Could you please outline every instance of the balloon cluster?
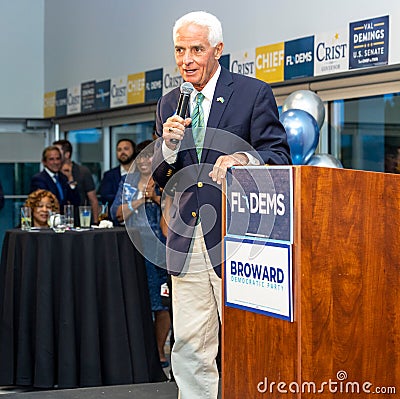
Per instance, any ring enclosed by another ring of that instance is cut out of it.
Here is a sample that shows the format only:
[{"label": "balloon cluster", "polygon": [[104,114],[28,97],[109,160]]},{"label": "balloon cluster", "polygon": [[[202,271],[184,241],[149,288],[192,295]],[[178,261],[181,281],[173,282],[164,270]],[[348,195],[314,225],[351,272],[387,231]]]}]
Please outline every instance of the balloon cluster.
[{"label": "balloon cluster", "polygon": [[339,160],[329,154],[323,154],[313,155],[318,145],[320,134],[320,130],[324,122],[325,116],[325,110],[323,102],[317,94],[309,90],[300,90],[294,92],[288,96],[283,105],[280,120],[286,131],[292,158],[293,165],[307,165],[333,167],[341,168],[342,166]]}]

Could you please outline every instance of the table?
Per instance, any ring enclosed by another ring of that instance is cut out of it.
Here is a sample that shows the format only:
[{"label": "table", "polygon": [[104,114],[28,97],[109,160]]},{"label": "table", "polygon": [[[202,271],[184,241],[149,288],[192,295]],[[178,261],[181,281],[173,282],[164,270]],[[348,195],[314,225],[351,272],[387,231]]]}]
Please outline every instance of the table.
[{"label": "table", "polygon": [[0,385],[18,385],[42,388],[65,388],[155,382],[165,381],[166,377],[160,365],[155,338],[147,284],[146,271],[143,258],[133,245],[124,228],[114,228],[55,233],[51,230],[25,232],[18,229],[8,230],[4,238],[0,268]]}]

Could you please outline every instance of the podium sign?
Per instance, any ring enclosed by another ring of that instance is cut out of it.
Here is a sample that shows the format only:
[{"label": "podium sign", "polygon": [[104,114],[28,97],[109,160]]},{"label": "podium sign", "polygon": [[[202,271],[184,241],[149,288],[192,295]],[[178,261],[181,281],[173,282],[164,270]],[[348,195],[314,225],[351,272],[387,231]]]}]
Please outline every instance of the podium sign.
[{"label": "podium sign", "polygon": [[227,235],[260,237],[292,243],[293,239],[292,229],[293,205],[292,167],[286,166],[269,167],[259,166],[255,167],[232,167],[227,175],[226,208]]},{"label": "podium sign", "polygon": [[230,169],[227,178],[226,203],[226,228],[227,234],[224,239],[225,249],[225,305],[287,320],[293,322],[292,301],[292,271],[291,248],[293,237],[292,229],[293,221],[293,201],[292,166],[280,166],[274,167],[258,166],[256,167],[234,167]]},{"label": "podium sign", "polygon": [[287,244],[272,243],[264,240],[242,239],[234,237],[225,237],[225,304],[228,306],[281,318],[293,322],[292,301],[292,290],[291,245]]}]

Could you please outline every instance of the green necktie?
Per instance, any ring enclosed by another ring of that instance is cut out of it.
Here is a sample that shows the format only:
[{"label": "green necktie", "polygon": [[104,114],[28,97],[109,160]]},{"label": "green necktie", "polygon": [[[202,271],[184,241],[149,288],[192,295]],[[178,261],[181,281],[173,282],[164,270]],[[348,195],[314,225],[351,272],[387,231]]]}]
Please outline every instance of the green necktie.
[{"label": "green necktie", "polygon": [[205,97],[200,91],[196,97],[196,104],[192,112],[191,119],[192,117],[192,128],[194,140],[196,147],[197,156],[199,161],[200,162],[204,139],[205,133],[204,112],[202,106],[202,102]]}]

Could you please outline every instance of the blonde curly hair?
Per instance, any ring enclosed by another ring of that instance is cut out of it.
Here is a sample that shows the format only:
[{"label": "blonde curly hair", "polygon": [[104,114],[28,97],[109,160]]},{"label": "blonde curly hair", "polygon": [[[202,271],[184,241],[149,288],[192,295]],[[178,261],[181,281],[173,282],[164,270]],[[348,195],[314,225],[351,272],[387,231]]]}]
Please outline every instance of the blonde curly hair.
[{"label": "blonde curly hair", "polygon": [[60,209],[58,200],[56,196],[54,194],[47,190],[43,189],[39,189],[35,191],[29,194],[29,195],[25,202],[25,206],[29,206],[32,210],[37,207],[41,200],[45,197],[46,197],[50,198],[52,207],[52,211],[58,213]]}]

